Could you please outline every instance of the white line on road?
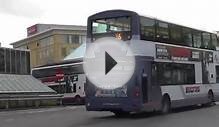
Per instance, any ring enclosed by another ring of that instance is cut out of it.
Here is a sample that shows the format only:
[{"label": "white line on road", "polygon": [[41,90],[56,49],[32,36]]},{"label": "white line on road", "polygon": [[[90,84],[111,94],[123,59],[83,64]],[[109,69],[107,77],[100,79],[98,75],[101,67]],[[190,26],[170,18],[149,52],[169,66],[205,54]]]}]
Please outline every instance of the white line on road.
[{"label": "white line on road", "polygon": [[39,113],[50,112],[54,112],[64,110],[74,110],[80,108],[82,108],[82,106],[67,106],[63,107],[58,107],[46,108],[32,109],[22,110],[10,111],[6,111],[0,112],[0,116],[3,115],[10,115],[11,113],[16,114],[30,114]]}]

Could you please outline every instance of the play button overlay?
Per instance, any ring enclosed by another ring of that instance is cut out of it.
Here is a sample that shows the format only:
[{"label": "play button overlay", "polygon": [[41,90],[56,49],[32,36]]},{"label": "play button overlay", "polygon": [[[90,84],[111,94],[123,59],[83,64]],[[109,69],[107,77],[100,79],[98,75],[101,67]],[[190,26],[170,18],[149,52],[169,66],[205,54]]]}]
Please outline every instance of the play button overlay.
[{"label": "play button overlay", "polygon": [[117,63],[106,51],[105,54],[105,76]]},{"label": "play button overlay", "polygon": [[133,56],[132,50],[130,48],[127,42],[111,37],[107,37],[109,38],[103,38],[99,39],[94,42],[86,44],[86,52],[83,61],[83,68],[87,78],[89,81],[91,83],[97,87],[103,89],[114,89],[123,87],[131,78],[134,72],[135,66],[135,59]]}]

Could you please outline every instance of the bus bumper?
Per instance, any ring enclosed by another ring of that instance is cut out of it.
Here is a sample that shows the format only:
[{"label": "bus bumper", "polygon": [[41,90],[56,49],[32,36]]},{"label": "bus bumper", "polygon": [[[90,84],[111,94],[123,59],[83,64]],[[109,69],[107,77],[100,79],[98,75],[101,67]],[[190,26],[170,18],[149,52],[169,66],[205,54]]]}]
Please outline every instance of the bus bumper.
[{"label": "bus bumper", "polygon": [[134,112],[138,112],[141,108],[141,104],[139,100],[133,100],[132,98],[132,100],[128,98],[98,98],[94,97],[96,98],[87,98],[86,101],[86,107],[87,111],[119,111]]}]

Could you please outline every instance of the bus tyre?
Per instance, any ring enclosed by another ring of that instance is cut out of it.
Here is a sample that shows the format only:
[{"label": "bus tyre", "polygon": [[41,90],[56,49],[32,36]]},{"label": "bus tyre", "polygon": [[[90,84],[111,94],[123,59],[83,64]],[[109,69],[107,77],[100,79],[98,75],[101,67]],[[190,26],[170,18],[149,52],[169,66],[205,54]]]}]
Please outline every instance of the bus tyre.
[{"label": "bus tyre", "polygon": [[208,101],[207,106],[213,106],[215,104],[214,95],[211,89],[208,93],[208,99],[209,103]]},{"label": "bus tyre", "polygon": [[130,115],[130,113],[129,112],[121,111],[116,111],[112,112],[114,113],[116,117],[126,117]]},{"label": "bus tyre", "polygon": [[162,102],[161,111],[162,114],[166,114],[170,112],[171,108],[171,104],[170,99],[168,95],[164,95],[166,96],[163,96]]},{"label": "bus tyre", "polygon": [[78,95],[76,96],[75,97],[75,103],[77,104],[81,104],[82,102],[82,98]]}]

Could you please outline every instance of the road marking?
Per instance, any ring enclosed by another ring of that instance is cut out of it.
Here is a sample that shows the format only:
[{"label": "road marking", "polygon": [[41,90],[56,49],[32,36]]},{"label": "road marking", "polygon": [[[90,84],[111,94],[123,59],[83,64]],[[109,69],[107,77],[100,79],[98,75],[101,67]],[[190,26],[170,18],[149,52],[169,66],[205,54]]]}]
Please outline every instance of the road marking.
[{"label": "road marking", "polygon": [[53,112],[65,110],[75,110],[79,108],[82,108],[82,106],[65,106],[63,107],[58,107],[46,108],[32,109],[22,110],[10,111],[6,111],[0,112],[0,116],[3,115],[18,114],[31,114],[38,113]]},{"label": "road marking", "polygon": [[34,113],[38,113],[51,112],[61,111],[64,110],[69,109],[73,110],[78,108],[79,107],[67,106],[65,107],[58,107],[52,108],[42,109],[34,110],[24,111],[23,113],[33,114]]},{"label": "road marking", "polygon": [[11,122],[15,120],[12,118],[8,118],[10,119],[5,119],[5,122]]}]

